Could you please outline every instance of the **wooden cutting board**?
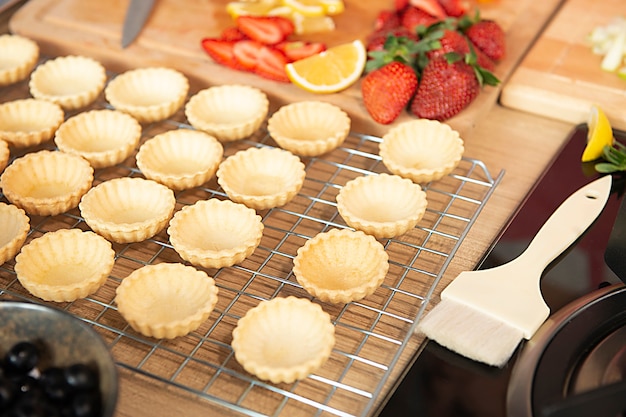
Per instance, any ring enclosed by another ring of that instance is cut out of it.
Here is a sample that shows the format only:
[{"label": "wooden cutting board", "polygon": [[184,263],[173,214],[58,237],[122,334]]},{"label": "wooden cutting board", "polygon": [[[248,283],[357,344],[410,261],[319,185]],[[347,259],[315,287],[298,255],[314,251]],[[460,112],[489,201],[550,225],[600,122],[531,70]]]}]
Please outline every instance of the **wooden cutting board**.
[{"label": "wooden cutting board", "polygon": [[605,111],[613,126],[620,129],[626,128],[626,80],[622,80],[614,74],[603,71],[600,67],[602,56],[594,55],[585,38],[594,27],[607,25],[614,16],[626,16],[626,2],[622,0],[567,0],[563,6],[515,71],[502,91],[501,102],[505,106],[573,123],[582,123],[587,121],[590,106],[597,102]]},{"label": "wooden cutting board", "polygon": [[[269,81],[249,73],[234,71],[213,63],[200,47],[200,40],[205,37],[216,36],[226,27],[234,25],[225,10],[226,0],[158,0],[154,9],[138,39],[125,50],[120,47],[121,31],[129,0],[30,0],[15,14],[10,23],[10,31],[38,41],[43,53],[52,56],[75,54],[87,55],[99,60],[108,68],[117,72],[137,67],[160,65],[179,69],[187,75],[192,83],[192,90],[223,83],[243,83],[261,88],[269,95],[274,109],[286,103],[304,100],[324,100],[339,105],[352,116],[354,130],[379,136],[390,128],[372,121],[361,102],[359,83],[340,93],[321,95],[306,92],[293,85]],[[507,32],[508,57],[497,66],[496,75],[502,79],[506,79],[562,0],[495,0],[491,3],[479,5],[483,16],[497,20]],[[379,10],[393,8],[393,0],[345,0],[345,12],[335,18],[336,30],[326,34],[307,35],[306,39],[324,41],[330,46],[368,37]],[[496,101],[501,88],[488,87],[470,107],[448,122],[463,134],[473,127],[489,110]],[[412,118],[409,113],[397,119],[396,124]]]}]

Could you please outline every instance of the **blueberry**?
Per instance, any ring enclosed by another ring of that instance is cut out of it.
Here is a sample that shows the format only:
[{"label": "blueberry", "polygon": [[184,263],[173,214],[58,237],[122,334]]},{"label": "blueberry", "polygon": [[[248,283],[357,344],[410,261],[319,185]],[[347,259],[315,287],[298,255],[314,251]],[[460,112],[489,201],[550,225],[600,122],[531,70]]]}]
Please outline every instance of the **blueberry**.
[{"label": "blueberry", "polygon": [[96,370],[87,364],[81,363],[76,363],[65,368],[65,377],[68,385],[76,390],[93,390],[98,386],[99,378]]},{"label": "blueberry", "polygon": [[5,363],[8,371],[20,373],[28,373],[38,364],[40,352],[37,346],[31,342],[24,341],[16,343],[5,355]]}]

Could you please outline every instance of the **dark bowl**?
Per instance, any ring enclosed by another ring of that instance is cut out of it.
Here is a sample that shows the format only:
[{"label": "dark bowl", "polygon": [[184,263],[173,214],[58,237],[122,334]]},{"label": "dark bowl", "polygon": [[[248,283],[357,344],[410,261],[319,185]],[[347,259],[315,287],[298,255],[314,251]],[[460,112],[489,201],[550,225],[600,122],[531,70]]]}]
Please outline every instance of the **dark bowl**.
[{"label": "dark bowl", "polygon": [[17,342],[28,341],[43,345],[44,354],[40,361],[41,367],[56,366],[64,367],[76,363],[83,363],[94,366],[98,370],[100,381],[100,389],[102,396],[102,417],[113,417],[118,396],[118,376],[114,361],[104,341],[99,334],[86,323],[62,310],[32,303],[12,301],[0,301],[0,352],[2,356]]}]

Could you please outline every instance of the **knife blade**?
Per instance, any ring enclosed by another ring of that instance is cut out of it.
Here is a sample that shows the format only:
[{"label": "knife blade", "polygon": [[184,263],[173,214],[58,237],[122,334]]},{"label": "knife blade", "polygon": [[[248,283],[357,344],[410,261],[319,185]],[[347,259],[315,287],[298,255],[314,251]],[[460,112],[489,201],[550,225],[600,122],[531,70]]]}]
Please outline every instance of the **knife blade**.
[{"label": "knife blade", "polygon": [[153,8],[155,0],[131,0],[126,13],[123,29],[121,44],[122,48],[125,48],[134,41],[143,28],[145,23]]}]

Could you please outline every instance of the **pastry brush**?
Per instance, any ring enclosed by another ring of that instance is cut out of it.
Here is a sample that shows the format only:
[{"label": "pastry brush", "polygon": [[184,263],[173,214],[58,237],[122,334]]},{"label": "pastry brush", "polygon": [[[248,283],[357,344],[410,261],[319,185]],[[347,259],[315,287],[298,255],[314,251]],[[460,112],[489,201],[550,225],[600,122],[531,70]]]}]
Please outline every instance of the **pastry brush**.
[{"label": "pastry brush", "polygon": [[417,330],[444,347],[471,359],[501,368],[509,359],[522,339],[530,339],[548,316],[550,311],[542,296],[539,282],[544,269],[582,235],[603,210],[610,194],[612,178],[609,174],[582,187],[567,198],[546,221],[521,255],[509,262],[493,268],[462,272],[441,292],[441,301],[418,324]]}]

